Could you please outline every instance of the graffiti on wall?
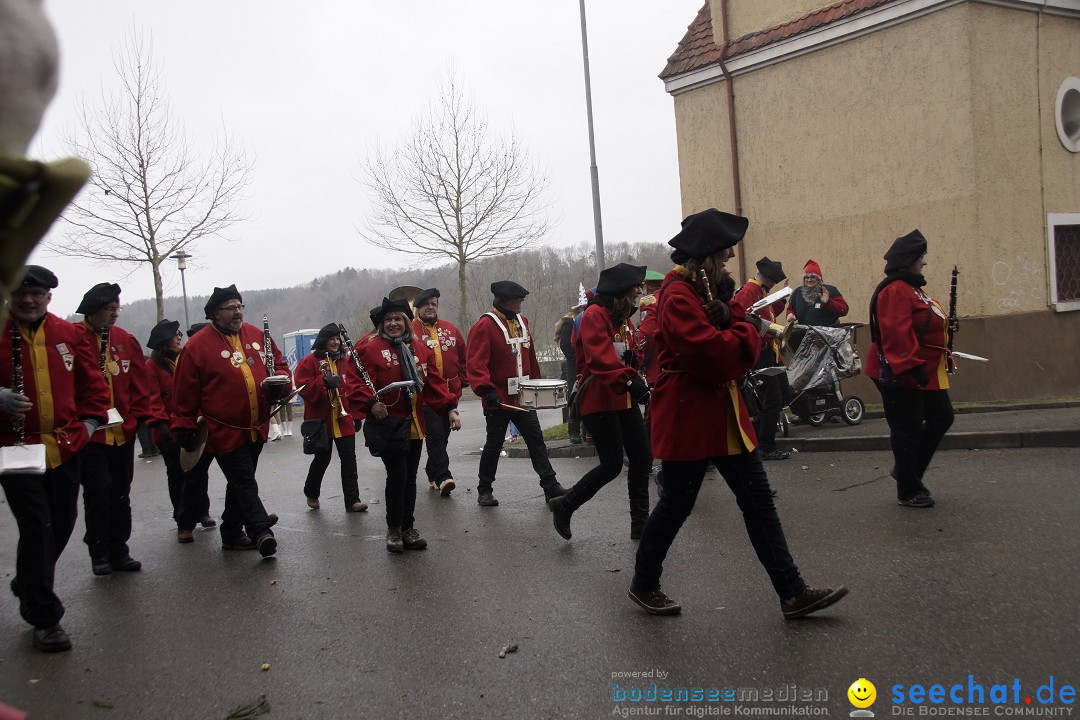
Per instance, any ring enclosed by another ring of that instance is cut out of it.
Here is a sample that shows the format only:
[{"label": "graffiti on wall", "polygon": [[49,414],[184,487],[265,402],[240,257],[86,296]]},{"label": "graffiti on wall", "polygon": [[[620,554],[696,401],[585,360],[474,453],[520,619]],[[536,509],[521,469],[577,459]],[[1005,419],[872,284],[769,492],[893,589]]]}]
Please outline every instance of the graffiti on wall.
[{"label": "graffiti on wall", "polygon": [[1032,260],[1025,252],[1008,261],[1000,260],[994,263],[991,270],[991,275],[995,288],[993,299],[996,303],[996,309],[1001,312],[1010,312],[1019,310],[1034,303],[1044,302],[1045,286],[1043,263],[1041,258],[1037,261]]}]

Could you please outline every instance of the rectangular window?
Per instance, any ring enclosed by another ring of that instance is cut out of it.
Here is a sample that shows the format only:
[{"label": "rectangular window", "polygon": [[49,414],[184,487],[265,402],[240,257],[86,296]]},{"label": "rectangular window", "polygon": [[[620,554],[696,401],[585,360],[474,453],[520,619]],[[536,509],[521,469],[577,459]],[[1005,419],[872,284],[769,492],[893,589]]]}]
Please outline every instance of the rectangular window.
[{"label": "rectangular window", "polygon": [[1047,218],[1050,268],[1050,299],[1055,311],[1065,311],[1080,310],[1080,213],[1050,213]]}]

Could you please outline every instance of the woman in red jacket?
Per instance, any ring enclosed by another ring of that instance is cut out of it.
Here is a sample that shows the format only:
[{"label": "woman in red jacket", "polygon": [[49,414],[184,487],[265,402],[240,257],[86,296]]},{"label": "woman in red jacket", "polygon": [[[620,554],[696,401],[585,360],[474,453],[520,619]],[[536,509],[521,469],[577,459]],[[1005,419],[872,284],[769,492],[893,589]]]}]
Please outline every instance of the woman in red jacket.
[{"label": "woman in red jacket", "polygon": [[918,229],[896,240],[884,256],[886,277],[876,288],[870,303],[871,342],[866,363],[866,374],[874,380],[882,396],[885,414],[890,428],[894,465],[890,473],[897,483],[898,505],[916,508],[930,508],[936,504],[922,481],[923,476],[941,440],[953,422],[953,409],[950,400],[946,358],[950,328],[945,310],[921,289],[926,283],[922,271],[926,263],[927,242]]},{"label": "woman in red jacket", "polygon": [[631,519],[631,539],[639,539],[649,512],[648,479],[652,462],[639,404],[647,401],[650,389],[637,371],[633,325],[629,319],[641,297],[646,268],[621,263],[601,272],[596,292],[582,315],[580,326],[575,335],[575,356],[577,365],[579,414],[594,442],[600,462],[563,495],[549,500],[555,529],[565,540],[571,537],[570,521],[572,514],[622,471],[624,448],[629,460],[628,479]]},{"label": "woman in red jacket", "polygon": [[[404,453],[383,453],[381,457],[386,471],[385,501],[387,526],[386,546],[389,553],[423,549],[428,545],[414,526],[416,480],[425,432],[423,404],[430,404],[439,414],[448,414],[452,431],[461,429],[456,399],[444,380],[438,373],[433,352],[422,342],[414,342],[411,328],[412,312],[407,301],[394,301],[384,298],[381,306],[372,310],[370,314],[375,330],[357,351],[371,381],[362,383],[355,390],[357,398],[354,408],[366,409],[367,423],[378,422],[391,416],[409,419],[409,442]],[[375,392],[399,381],[412,381],[412,388],[397,388],[376,396]]]}]

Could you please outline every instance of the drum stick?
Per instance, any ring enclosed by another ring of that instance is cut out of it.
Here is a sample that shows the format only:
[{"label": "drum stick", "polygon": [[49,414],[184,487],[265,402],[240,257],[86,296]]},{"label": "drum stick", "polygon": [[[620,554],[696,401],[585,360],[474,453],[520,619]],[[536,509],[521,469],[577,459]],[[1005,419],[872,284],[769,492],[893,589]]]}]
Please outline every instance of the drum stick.
[{"label": "drum stick", "polygon": [[500,403],[500,406],[506,409],[521,412],[529,412],[529,409],[522,408],[508,404],[504,403]]}]

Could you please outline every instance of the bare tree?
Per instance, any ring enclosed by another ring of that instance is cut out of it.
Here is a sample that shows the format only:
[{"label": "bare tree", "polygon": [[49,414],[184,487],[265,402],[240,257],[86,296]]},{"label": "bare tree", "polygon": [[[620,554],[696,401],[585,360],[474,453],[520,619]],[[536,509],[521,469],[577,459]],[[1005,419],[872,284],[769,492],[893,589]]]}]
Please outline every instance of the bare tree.
[{"label": "bare tree", "polygon": [[365,222],[364,240],[377,247],[422,257],[421,263],[448,258],[456,264],[460,302],[458,323],[463,326],[470,321],[466,266],[473,261],[514,251],[539,242],[551,228],[546,216],[548,176],[531,162],[527,149],[517,137],[495,137],[473,103],[466,98],[459,84],[451,75],[441,83],[436,97],[416,121],[408,137],[389,153],[379,149],[364,163],[362,182],[373,194],[373,210]]},{"label": "bare tree", "polygon": [[191,150],[181,124],[176,120],[166,99],[159,68],[152,58],[152,44],[135,32],[113,58],[121,89],[118,97],[103,94],[100,105],[92,108],[83,103],[79,111],[79,128],[69,135],[67,142],[74,154],[88,161],[94,173],[86,189],[64,214],[70,232],[49,244],[53,250],[106,263],[149,264],[153,274],[159,321],[164,317],[161,263],[178,252],[187,250],[200,239],[218,234],[243,217],[236,207],[248,182],[251,165],[242,150],[235,147],[226,133],[205,157]]}]

